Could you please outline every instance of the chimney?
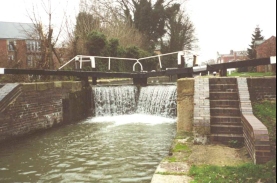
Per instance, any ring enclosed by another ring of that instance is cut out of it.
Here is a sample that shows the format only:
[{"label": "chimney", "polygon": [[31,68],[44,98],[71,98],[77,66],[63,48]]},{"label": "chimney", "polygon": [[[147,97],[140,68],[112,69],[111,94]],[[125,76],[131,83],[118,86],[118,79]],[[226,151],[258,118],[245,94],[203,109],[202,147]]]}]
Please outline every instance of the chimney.
[{"label": "chimney", "polygon": [[233,55],[234,53],[234,51],[232,50],[230,50],[230,55]]}]

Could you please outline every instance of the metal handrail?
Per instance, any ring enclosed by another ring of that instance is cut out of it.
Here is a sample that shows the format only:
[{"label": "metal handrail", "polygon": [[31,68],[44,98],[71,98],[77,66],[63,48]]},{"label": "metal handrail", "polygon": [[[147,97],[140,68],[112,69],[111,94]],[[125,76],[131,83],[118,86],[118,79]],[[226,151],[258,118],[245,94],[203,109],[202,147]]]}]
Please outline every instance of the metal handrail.
[{"label": "metal handrail", "polygon": [[[181,63],[181,56],[185,57],[187,51],[188,52],[193,52],[190,50],[182,50],[184,51],[170,52],[172,53],[161,54],[153,56],[146,57],[137,59],[135,58],[129,58],[113,57],[95,56],[82,55],[78,55],[73,58],[63,65],[57,70],[59,70],[63,68],[70,63],[75,60],[75,61],[79,61],[80,59],[80,68],[82,68],[82,62],[91,62],[92,69],[93,68],[95,68],[95,58],[105,59],[109,59],[108,71],[109,69],[110,71],[111,63],[111,59],[118,60],[127,60],[136,61],[133,65],[133,71],[135,71],[135,67],[138,63],[140,65],[141,69],[141,71],[143,71],[143,67],[141,62],[139,61],[154,58],[158,58],[159,62],[160,68],[162,68],[161,57],[175,54],[178,54],[177,63],[179,66]],[[90,60],[83,60],[83,58],[88,59]]]}]

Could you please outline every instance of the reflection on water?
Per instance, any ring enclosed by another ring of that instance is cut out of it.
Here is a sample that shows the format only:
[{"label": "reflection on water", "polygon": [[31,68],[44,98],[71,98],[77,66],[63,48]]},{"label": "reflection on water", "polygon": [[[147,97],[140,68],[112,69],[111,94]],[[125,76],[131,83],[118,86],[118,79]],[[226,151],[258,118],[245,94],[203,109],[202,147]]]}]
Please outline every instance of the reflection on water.
[{"label": "reflection on water", "polygon": [[157,166],[163,157],[167,155],[172,140],[175,134],[175,120],[160,117],[136,115],[130,115],[128,116],[91,118],[77,124],[73,124],[24,139],[18,140],[10,144],[1,144],[0,151],[0,182],[98,182],[109,182],[113,183],[120,182],[142,182],[149,183],[154,172]]}]

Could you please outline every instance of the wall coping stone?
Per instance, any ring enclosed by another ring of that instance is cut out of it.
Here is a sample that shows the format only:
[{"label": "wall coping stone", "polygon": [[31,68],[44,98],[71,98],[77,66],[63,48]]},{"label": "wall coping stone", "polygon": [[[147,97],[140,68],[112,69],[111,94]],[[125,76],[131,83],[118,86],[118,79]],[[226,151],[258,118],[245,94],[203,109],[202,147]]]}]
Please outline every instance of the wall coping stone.
[{"label": "wall coping stone", "polygon": [[81,81],[56,81],[52,82],[45,82],[27,83],[21,83],[21,84],[23,91],[42,91],[57,88],[61,89],[61,88],[65,89],[69,89],[73,92],[75,91],[79,91],[81,87],[82,84]]}]

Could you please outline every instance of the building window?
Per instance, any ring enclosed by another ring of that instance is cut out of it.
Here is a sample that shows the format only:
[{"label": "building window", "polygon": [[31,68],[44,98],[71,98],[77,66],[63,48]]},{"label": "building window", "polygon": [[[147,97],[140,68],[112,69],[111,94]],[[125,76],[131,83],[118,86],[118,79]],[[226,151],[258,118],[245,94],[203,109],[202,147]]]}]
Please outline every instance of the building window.
[{"label": "building window", "polygon": [[7,43],[8,47],[8,51],[15,51],[16,41],[12,40],[9,40]]},{"label": "building window", "polygon": [[29,67],[33,67],[33,60],[31,55],[30,55],[28,56],[27,57],[27,66]]},{"label": "building window", "polygon": [[36,41],[36,45],[37,51],[40,51],[41,49],[40,42],[38,41]]},{"label": "building window", "polygon": [[40,50],[40,42],[39,41],[29,40],[27,42],[26,40],[27,50],[29,52],[39,52]]},{"label": "building window", "polygon": [[31,48],[30,41],[27,41],[26,43],[27,47],[27,51],[31,51]]},{"label": "building window", "polygon": [[14,59],[14,55],[8,55],[8,57],[9,61],[13,61]]},{"label": "building window", "polygon": [[30,68],[35,68],[36,67],[38,62],[40,62],[41,58],[41,56],[39,55],[28,55],[27,58],[27,67]]}]

